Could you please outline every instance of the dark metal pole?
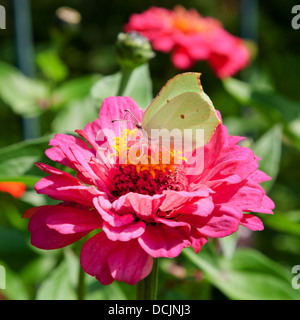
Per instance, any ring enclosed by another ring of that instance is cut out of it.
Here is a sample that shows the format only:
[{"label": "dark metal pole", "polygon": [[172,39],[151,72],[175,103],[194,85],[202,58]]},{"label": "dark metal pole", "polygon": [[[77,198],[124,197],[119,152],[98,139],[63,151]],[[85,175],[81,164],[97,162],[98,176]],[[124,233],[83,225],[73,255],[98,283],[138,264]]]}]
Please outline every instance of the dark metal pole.
[{"label": "dark metal pole", "polygon": [[[20,70],[25,76],[30,77],[35,77],[35,60],[34,47],[32,33],[31,15],[30,4],[30,0],[13,0],[14,12],[14,23],[15,33],[16,47],[17,63]],[[39,137],[40,135],[40,122],[39,117],[34,117],[30,118],[22,118],[23,126],[23,134],[24,140]]]},{"label": "dark metal pole", "polygon": [[[242,38],[254,41],[256,43],[258,43],[259,37],[259,7],[258,0],[241,0],[240,15],[240,32]],[[253,64],[250,69],[241,71],[241,80],[245,81],[249,81],[249,79],[253,73],[257,69]],[[245,116],[249,110],[246,106],[242,105],[240,111],[241,116]]]},{"label": "dark metal pole", "polygon": [[243,38],[252,40],[257,42],[259,38],[259,32],[258,28],[259,24],[259,9],[258,0],[241,0],[241,37]]}]

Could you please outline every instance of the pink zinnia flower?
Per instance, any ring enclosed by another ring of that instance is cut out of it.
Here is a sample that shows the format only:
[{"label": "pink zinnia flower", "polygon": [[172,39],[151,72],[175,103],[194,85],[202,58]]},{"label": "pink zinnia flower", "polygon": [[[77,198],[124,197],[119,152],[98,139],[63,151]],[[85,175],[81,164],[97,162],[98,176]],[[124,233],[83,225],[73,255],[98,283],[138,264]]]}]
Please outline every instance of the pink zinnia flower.
[{"label": "pink zinnia flower", "polygon": [[[260,219],[248,212],[272,213],[274,204],[266,195],[260,183],[270,178],[258,169],[258,160],[250,149],[237,145],[244,138],[235,136],[229,136],[226,128],[222,123],[218,126],[210,141],[204,147],[204,170],[200,173],[191,175],[186,173],[190,164],[184,160],[181,164],[174,164],[175,153],[172,153],[170,164],[120,164],[125,142],[133,141],[139,134],[133,124],[128,123],[128,129],[119,134],[120,122],[110,122],[123,117],[125,109],[129,109],[140,121],[144,113],[130,97],[111,97],[104,100],[100,111],[99,118],[77,132],[86,142],[78,137],[58,133],[50,142],[51,148],[45,152],[49,158],[74,170],[75,176],[45,164],[37,163],[38,167],[49,175],[37,182],[35,188],[38,193],[46,195],[61,202],[56,205],[48,205],[30,209],[23,216],[29,218],[32,245],[42,249],[57,249],[71,244],[95,230],[100,230],[84,243],[81,253],[81,265],[86,272],[95,277],[103,284],[109,284],[116,280],[134,284],[147,276],[152,268],[153,258],[178,256],[183,248],[191,246],[198,253],[209,237],[215,238],[224,237],[236,232],[241,224],[251,230],[263,230],[263,225]],[[149,156],[146,152],[143,157]]]},{"label": "pink zinnia flower", "polygon": [[165,52],[172,52],[172,62],[177,69],[189,69],[197,60],[206,60],[215,72],[218,77],[222,78],[232,76],[240,70],[246,67],[250,59],[250,55],[249,51],[240,38],[232,35],[225,30],[220,22],[210,17],[203,17],[194,9],[187,10],[180,6],[176,6],[173,11],[163,8],[153,7],[140,14],[133,14],[124,28],[126,32],[134,31],[138,32],[150,40],[154,50]]}]

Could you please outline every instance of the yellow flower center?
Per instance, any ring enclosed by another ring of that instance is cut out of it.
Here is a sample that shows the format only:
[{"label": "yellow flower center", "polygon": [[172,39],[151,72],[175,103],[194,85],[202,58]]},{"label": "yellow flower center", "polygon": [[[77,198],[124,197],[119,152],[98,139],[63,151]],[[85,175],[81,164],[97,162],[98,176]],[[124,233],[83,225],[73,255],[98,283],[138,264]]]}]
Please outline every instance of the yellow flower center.
[{"label": "yellow flower center", "polygon": [[195,9],[187,10],[181,6],[177,6],[174,8],[173,25],[174,27],[184,33],[199,33],[208,31],[212,28],[213,28],[220,24],[215,20],[211,18],[209,19],[204,18],[200,16],[198,12]]},{"label": "yellow flower center", "polygon": [[174,172],[176,168],[182,161],[186,161],[187,160],[179,155],[182,153],[171,149],[169,150],[162,147],[153,147],[145,137],[143,137],[139,129],[136,128],[132,130],[127,129],[123,130],[120,137],[115,137],[114,139],[116,143],[112,147],[116,152],[109,156],[115,156],[119,159],[119,164],[123,166],[134,165],[137,173],[148,171],[154,179],[156,176],[156,172]]}]

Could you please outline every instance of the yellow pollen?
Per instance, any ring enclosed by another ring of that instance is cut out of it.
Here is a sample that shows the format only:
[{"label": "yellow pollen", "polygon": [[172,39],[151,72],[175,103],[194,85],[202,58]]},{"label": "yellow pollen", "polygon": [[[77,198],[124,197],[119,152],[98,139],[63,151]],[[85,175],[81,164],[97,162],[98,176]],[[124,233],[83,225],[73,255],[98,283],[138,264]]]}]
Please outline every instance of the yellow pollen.
[{"label": "yellow pollen", "polygon": [[[132,130],[127,129],[122,131],[121,136],[113,138],[115,144],[111,146],[116,152],[113,153],[109,156],[111,157],[115,156],[122,160],[122,165],[135,165],[136,170],[138,174],[144,171],[149,171],[154,180],[156,176],[156,171],[165,173],[168,172],[175,172],[175,169],[178,164],[183,161],[187,159],[179,155],[183,152],[179,152],[174,150],[168,150],[160,148],[159,150],[151,150],[148,142],[143,141],[143,137],[141,137],[140,131],[136,128]],[[167,164],[163,163],[167,159]],[[141,152],[145,152],[145,153],[141,155]],[[132,152],[133,154],[135,157],[132,156]]]}]

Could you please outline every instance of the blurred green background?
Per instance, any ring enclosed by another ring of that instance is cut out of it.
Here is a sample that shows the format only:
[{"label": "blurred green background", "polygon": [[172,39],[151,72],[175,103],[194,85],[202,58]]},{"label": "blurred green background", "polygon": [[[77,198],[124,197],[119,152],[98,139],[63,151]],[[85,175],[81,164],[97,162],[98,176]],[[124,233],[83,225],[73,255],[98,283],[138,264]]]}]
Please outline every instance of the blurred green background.
[{"label": "blurred green background", "polygon": [[[45,197],[34,194],[33,185],[42,174],[32,164],[37,161],[51,163],[44,155],[49,139],[55,132],[70,133],[96,118],[103,98],[99,93],[99,88],[109,96],[110,91],[106,84],[114,81],[109,76],[119,71],[115,54],[116,38],[131,14],[141,12],[152,6],[172,8],[179,3],[187,8],[196,8],[203,16],[211,16],[221,21],[225,29],[235,35],[252,38],[253,61],[249,67],[231,79],[220,81],[205,62],[197,62],[192,71],[201,72],[204,89],[222,115],[230,134],[248,136],[245,145],[251,148],[263,159],[260,163],[262,169],[274,178],[263,186],[276,204],[275,216],[259,215],[266,226],[263,232],[248,232],[242,229],[234,236],[218,241],[210,241],[196,257],[188,249],[175,260],[162,259],[158,299],[300,299],[300,289],[292,286],[293,276],[292,267],[300,264],[300,169],[300,92],[299,88],[300,54],[300,30],[294,30],[291,25],[292,16],[291,11],[296,2],[275,0],[271,3],[260,1],[216,0],[206,1],[202,0],[120,1],[75,0],[63,1],[53,0],[31,1],[32,34],[34,48],[32,78],[26,77],[18,71],[18,57],[16,47],[16,25],[15,14],[12,0],[0,2],[7,10],[7,29],[0,31],[0,181],[21,181],[27,184],[27,190],[20,200],[0,191],[0,264],[6,269],[6,290],[0,290],[0,299],[76,299],[77,274],[79,269],[76,246],[48,252],[35,249],[30,244],[30,235],[27,229],[27,221],[20,218],[27,208],[54,202]],[[135,74],[137,82],[144,80],[144,87],[129,91],[142,106],[146,106],[151,96],[155,96],[165,82],[180,71],[174,69],[168,54],[156,52],[156,57],[149,62],[149,69],[144,66]],[[134,287],[118,283],[105,287],[87,275],[87,299],[134,299]],[[77,10],[80,15],[80,23],[71,26],[57,17],[56,10],[62,6],[68,6]],[[257,10],[252,17],[250,9],[256,5]],[[37,139],[24,141],[29,136]],[[251,5],[242,11],[242,5]]]}]

